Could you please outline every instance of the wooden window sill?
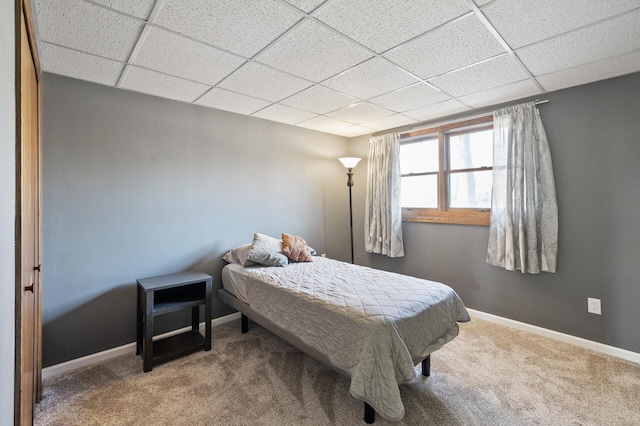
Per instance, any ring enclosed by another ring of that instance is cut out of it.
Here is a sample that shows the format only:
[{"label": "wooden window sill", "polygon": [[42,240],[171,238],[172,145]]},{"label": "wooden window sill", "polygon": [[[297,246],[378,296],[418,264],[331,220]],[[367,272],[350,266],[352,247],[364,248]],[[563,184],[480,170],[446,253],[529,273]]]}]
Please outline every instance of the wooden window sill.
[{"label": "wooden window sill", "polygon": [[490,223],[490,210],[458,209],[441,212],[436,209],[430,209],[412,208],[414,209],[402,208],[402,221],[407,222],[438,223],[474,225],[488,226]]}]

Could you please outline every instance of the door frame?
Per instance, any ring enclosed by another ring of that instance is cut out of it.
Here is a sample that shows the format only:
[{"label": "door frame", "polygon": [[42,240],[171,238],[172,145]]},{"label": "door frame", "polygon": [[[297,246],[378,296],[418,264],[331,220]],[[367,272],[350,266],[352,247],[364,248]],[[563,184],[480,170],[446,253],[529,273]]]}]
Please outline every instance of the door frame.
[{"label": "door frame", "polygon": [[[16,181],[15,260],[15,321],[14,408],[14,424],[20,425],[29,420],[24,418],[21,407],[22,385],[22,303],[24,290],[22,280],[22,250],[23,246],[22,223],[22,196],[23,192],[22,183],[22,108],[23,104],[22,93],[22,17],[24,16],[27,38],[36,73],[37,131],[37,167],[35,171],[37,175],[37,192],[38,204],[36,214],[37,219],[36,226],[37,240],[34,245],[37,258],[36,265],[41,265],[41,200],[42,123],[41,102],[41,70],[35,34],[35,28],[30,0],[15,0],[15,90],[16,112],[16,144],[15,148],[16,162]],[[42,306],[41,273],[37,269],[38,276],[34,293],[35,297],[35,336],[34,349],[35,353],[34,392],[34,403],[40,400],[42,393],[41,377],[42,365]]]}]

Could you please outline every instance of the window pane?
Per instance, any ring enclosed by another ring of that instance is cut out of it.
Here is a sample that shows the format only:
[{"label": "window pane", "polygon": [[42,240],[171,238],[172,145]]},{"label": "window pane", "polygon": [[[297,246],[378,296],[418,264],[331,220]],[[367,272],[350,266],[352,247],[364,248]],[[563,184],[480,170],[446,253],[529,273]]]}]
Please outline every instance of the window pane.
[{"label": "window pane", "polygon": [[491,208],[492,170],[486,171],[453,173],[449,175],[449,207],[456,208]]},{"label": "window pane", "polygon": [[457,135],[449,137],[449,162],[451,170],[484,167],[491,167],[493,164],[493,130],[487,130]]},{"label": "window pane", "polygon": [[438,202],[438,190],[437,175],[428,175],[426,176],[416,176],[402,177],[401,184],[401,207],[427,208],[437,208]]},{"label": "window pane", "polygon": [[400,149],[400,154],[401,174],[405,174],[438,171],[439,166],[438,149],[438,139],[429,139],[420,142],[401,144]]}]

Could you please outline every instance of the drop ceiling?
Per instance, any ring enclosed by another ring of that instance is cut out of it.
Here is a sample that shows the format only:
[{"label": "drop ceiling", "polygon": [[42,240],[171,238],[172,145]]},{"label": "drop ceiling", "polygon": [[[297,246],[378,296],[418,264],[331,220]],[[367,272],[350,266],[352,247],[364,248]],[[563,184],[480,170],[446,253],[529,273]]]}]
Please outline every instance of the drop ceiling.
[{"label": "drop ceiling", "polygon": [[640,71],[640,0],[214,0],[35,0],[41,64],[44,71],[106,85],[349,137],[390,129],[525,97],[542,96],[546,92]]}]

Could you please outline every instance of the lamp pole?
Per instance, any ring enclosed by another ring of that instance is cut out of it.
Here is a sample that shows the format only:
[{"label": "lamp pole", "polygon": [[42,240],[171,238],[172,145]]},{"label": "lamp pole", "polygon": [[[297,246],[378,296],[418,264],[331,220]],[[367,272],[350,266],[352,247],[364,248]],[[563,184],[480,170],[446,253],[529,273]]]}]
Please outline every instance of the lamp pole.
[{"label": "lamp pole", "polygon": [[338,159],[348,171],[347,174],[348,178],[347,185],[349,189],[349,204],[350,226],[350,235],[351,263],[354,264],[354,250],[353,227],[353,218],[352,199],[353,175],[353,168],[357,165],[361,158],[353,157],[344,157]]},{"label": "lamp pole", "polygon": [[353,226],[352,203],[352,196],[353,178],[352,180],[353,175],[352,168],[349,168],[347,173],[348,179],[347,185],[349,189],[349,201],[350,223],[350,232],[351,254],[351,263],[354,264],[354,251],[353,230]]}]

